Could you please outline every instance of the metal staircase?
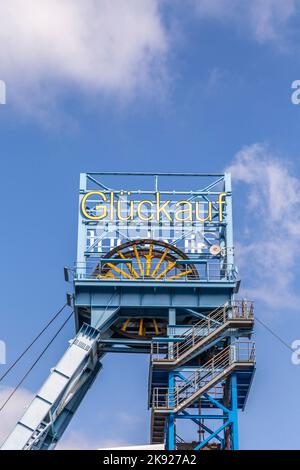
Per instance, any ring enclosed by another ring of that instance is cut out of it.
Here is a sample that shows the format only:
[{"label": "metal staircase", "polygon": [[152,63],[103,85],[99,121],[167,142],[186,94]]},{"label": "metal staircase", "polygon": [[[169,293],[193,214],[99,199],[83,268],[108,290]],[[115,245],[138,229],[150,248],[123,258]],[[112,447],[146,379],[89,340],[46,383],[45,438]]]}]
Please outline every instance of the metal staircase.
[{"label": "metal staircase", "polygon": [[165,439],[166,418],[165,414],[154,413],[152,410],[151,417],[151,444],[163,444]]},{"label": "metal staircase", "polygon": [[179,381],[173,388],[165,387],[157,387],[153,389],[152,407],[153,413],[177,413],[188,407],[203,394],[208,392],[212,388],[219,382],[227,377],[230,373],[236,369],[248,369],[253,367],[255,360],[255,350],[254,343],[250,342],[238,342],[227,347],[194,372],[185,380]]},{"label": "metal staircase", "polygon": [[243,300],[229,303],[219,307],[187,330],[184,334],[176,337],[177,342],[170,348],[167,344],[162,341],[156,341],[152,342],[151,353],[151,359],[153,367],[159,367],[172,369],[185,363],[196,355],[200,353],[202,348],[208,345],[225,331],[231,328],[236,328],[245,330],[253,328],[254,320],[254,314],[253,303],[248,301]]},{"label": "metal staircase", "polygon": [[[150,370],[152,378],[149,402],[152,409],[151,426],[151,439],[153,443],[162,443],[165,436],[169,436],[165,442],[168,449],[233,448],[237,448],[237,408],[243,409],[255,368],[255,344],[250,340],[254,324],[254,312],[253,303],[245,300],[233,300],[216,308],[206,315],[200,312],[194,312],[203,318],[191,326],[171,325],[169,338],[154,339],[151,346],[151,363]],[[174,423],[181,419],[191,419],[203,432],[200,442],[180,443],[178,439],[178,433]],[[215,409],[214,419],[220,422],[220,427],[215,429],[204,424],[202,416],[211,418],[211,411],[204,415],[200,410],[210,409]]]}]

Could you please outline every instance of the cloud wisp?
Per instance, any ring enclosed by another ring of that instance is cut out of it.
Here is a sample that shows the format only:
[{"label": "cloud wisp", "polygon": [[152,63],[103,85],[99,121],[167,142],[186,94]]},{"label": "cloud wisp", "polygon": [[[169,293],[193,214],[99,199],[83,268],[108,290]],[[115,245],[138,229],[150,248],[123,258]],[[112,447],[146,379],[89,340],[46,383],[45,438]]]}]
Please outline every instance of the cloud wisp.
[{"label": "cloud wisp", "polygon": [[[86,98],[102,96],[117,97],[122,104],[140,96],[165,96],[172,72],[170,66],[176,43],[174,31],[169,30],[165,18],[167,14],[172,25],[180,13],[180,2],[173,2],[154,0],[84,0],[12,0],[0,3],[1,28],[0,33],[0,51],[1,77],[7,84],[10,102],[27,114],[33,115],[46,123],[57,110],[61,111],[63,98],[70,92]],[[247,31],[260,43],[275,42],[284,48],[285,39],[291,31],[290,24],[298,10],[297,0],[193,0],[189,1],[196,7],[191,9],[201,19],[212,19],[229,24],[231,28]]]},{"label": "cloud wisp", "polygon": [[97,93],[110,93],[125,97],[158,88],[165,77],[164,59],[168,49],[167,34],[162,23],[158,0],[113,0],[84,1],[78,0],[13,0],[0,3],[1,28],[0,33],[0,60],[3,77],[9,85],[10,95],[14,101],[29,109],[37,105],[49,104],[55,93],[66,85],[76,87],[78,92]]},{"label": "cloud wisp", "polygon": [[246,216],[244,230],[241,235],[243,242],[237,245],[237,261],[248,286],[247,294],[263,301],[272,308],[288,307],[295,308],[300,295],[295,293],[295,281],[299,271],[298,266],[300,258],[299,253],[300,231],[300,181],[291,172],[285,161],[269,151],[268,147],[262,144],[254,144],[244,148],[236,155],[232,164],[226,171],[231,171],[234,183],[243,183],[247,187],[246,192],[247,196],[243,203],[243,210]]},{"label": "cloud wisp", "polygon": [[[0,428],[0,444],[4,441],[12,430],[15,425],[25,411],[26,407],[31,401],[33,397],[31,392],[24,388],[20,388],[15,394],[13,398],[7,404],[5,408],[1,411],[0,416],[1,425]],[[11,387],[6,386],[2,386],[0,389],[0,404],[2,404],[13,390]]]},{"label": "cloud wisp", "polygon": [[56,450],[95,450],[101,448],[106,448],[108,449],[120,446],[128,445],[127,441],[117,439],[113,440],[107,439],[97,439],[94,435],[94,437],[89,436],[85,433],[73,430],[74,431],[67,432],[66,436],[63,436],[61,440],[56,446]]},{"label": "cloud wisp", "polygon": [[281,44],[286,33],[290,21],[296,12],[297,6],[297,0],[198,0],[193,0],[197,12],[201,18],[207,18],[216,19],[223,22],[230,22],[234,24],[241,30],[248,30],[251,35],[260,43],[271,41],[275,41],[279,44]]},{"label": "cloud wisp", "polygon": [[[77,429],[72,429],[63,436],[61,441],[57,445],[57,450],[88,449],[108,449],[116,447],[133,445],[131,441],[132,437],[131,433],[142,423],[143,419],[139,416],[125,412],[120,412],[117,417],[117,421],[113,424],[113,433],[111,429],[106,429],[105,436],[103,436],[103,428],[101,420],[99,424],[99,438],[94,432],[92,437],[87,434]],[[122,437],[122,430],[127,428],[127,440]],[[109,420],[108,416],[102,414],[102,418]]]}]

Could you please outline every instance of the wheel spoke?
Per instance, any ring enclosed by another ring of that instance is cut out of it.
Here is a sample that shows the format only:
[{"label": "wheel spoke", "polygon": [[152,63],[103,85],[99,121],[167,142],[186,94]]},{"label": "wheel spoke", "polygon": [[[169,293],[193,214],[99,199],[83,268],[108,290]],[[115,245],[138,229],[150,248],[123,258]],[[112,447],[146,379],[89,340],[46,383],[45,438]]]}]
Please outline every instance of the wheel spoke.
[{"label": "wheel spoke", "polygon": [[138,265],[140,273],[140,275],[143,279],[144,275],[143,269],[142,265],[138,251],[135,244],[134,246],[133,244],[133,247],[135,255]]},{"label": "wheel spoke", "polygon": [[126,332],[128,325],[130,321],[130,318],[128,318],[124,323],[121,329],[121,331]]},{"label": "wheel spoke", "polygon": [[161,278],[165,275],[172,269],[173,269],[174,266],[175,268],[176,262],[170,262],[169,260],[168,265],[156,278],[156,279],[160,279]]},{"label": "wheel spoke", "polygon": [[157,321],[154,317],[153,321],[152,319],[153,323],[156,336],[157,335],[159,335],[159,330],[158,326]]},{"label": "wheel spoke", "polygon": [[139,329],[138,334],[139,336],[143,336],[144,331],[143,322],[143,318],[141,318],[139,322]]},{"label": "wheel spoke", "polygon": [[179,278],[185,275],[192,273],[192,271],[190,268],[189,270],[183,271],[175,275],[168,277],[168,280],[175,279]]},{"label": "wheel spoke", "polygon": [[150,243],[149,252],[146,256],[145,254],[144,256],[146,260],[146,276],[149,276],[150,274],[151,262],[153,257],[152,253],[153,249],[153,245],[151,244]]},{"label": "wheel spoke", "polygon": [[164,252],[156,265],[153,271],[151,276],[154,278],[160,267],[165,258],[169,251],[169,248],[166,248]]},{"label": "wheel spoke", "polygon": [[[131,263],[126,263],[126,267],[127,267],[129,271],[132,276],[138,278],[139,276],[135,269],[132,267]],[[118,252],[118,254],[121,258],[126,260],[127,259],[123,254],[122,252]]]},{"label": "wheel spoke", "polygon": [[111,263],[107,263],[108,266],[119,274],[120,274],[127,278],[128,279],[133,279],[135,278],[131,275],[127,273],[122,269],[115,265]]}]

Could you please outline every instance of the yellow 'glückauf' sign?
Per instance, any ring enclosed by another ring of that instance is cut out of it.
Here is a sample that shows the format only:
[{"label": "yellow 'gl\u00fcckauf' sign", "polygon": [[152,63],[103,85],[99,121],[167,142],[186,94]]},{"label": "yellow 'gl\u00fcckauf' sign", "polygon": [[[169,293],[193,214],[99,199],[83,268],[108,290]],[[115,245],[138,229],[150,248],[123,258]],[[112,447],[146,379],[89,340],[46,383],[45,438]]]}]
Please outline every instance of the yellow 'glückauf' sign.
[{"label": "yellow 'gl\u00fcckauf' sign", "polygon": [[[213,218],[213,207],[217,206],[218,219],[221,223],[223,220],[223,210],[225,203],[226,192],[219,193],[218,198],[215,202],[211,201],[201,201],[181,200],[176,202],[169,200],[162,201],[160,193],[156,191],[154,200],[146,200],[135,201],[126,199],[125,202],[121,200],[118,192],[117,196],[113,191],[107,195],[100,191],[89,191],[83,197],[81,203],[81,212],[86,219],[97,221],[104,220],[109,220],[128,221],[139,220],[144,222],[155,221],[159,222],[162,218],[171,222],[190,222],[194,221],[201,222],[210,222]],[[92,214],[90,209],[87,205],[89,201],[97,197],[97,202],[92,209],[98,214]],[[207,204],[207,212],[204,217],[203,210],[203,203]],[[127,192],[125,197],[130,196],[131,192]],[[119,193],[122,196],[124,192]],[[124,217],[124,208],[126,214]]]}]

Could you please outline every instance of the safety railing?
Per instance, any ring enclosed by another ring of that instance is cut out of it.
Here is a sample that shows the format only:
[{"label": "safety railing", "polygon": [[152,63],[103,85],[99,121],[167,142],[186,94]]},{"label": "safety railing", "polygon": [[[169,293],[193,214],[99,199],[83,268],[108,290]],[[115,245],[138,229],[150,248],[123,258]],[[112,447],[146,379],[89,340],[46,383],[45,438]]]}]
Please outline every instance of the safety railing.
[{"label": "safety railing", "polygon": [[255,361],[255,346],[253,342],[238,342],[227,347],[194,372],[181,381],[176,383],[174,388],[162,387],[156,387],[153,389],[152,402],[153,409],[168,410],[176,409],[189,399],[193,399],[193,395],[197,395],[201,394],[201,389],[208,390],[210,382],[214,387],[216,384],[214,379],[221,378],[225,375],[227,369],[234,364],[247,364],[252,365]]},{"label": "safety railing", "polygon": [[151,266],[145,261],[138,261],[129,259],[118,263],[114,260],[108,261],[102,261],[97,263],[93,261],[89,262],[76,263],[74,269],[74,280],[113,281],[156,281],[180,282],[195,281],[207,281],[212,282],[228,280],[233,280],[237,277],[234,264],[217,263],[212,260],[207,260],[202,263],[197,263],[192,271],[189,265],[193,265],[193,260],[189,260],[186,265],[181,263],[179,265],[166,262],[160,263],[159,270],[156,271],[155,264]]},{"label": "safety railing", "polygon": [[181,335],[176,337],[177,341],[172,344],[159,341],[153,341],[151,345],[151,357],[153,362],[158,361],[162,362],[175,361],[187,355],[191,351],[195,350],[203,338],[207,337],[212,333],[222,329],[227,322],[238,320],[240,324],[248,324],[254,317],[254,309],[253,302],[245,300],[238,300],[233,302],[224,304],[213,311],[190,328]]}]

